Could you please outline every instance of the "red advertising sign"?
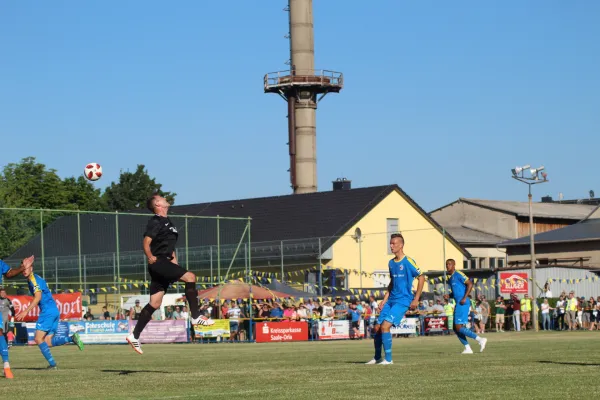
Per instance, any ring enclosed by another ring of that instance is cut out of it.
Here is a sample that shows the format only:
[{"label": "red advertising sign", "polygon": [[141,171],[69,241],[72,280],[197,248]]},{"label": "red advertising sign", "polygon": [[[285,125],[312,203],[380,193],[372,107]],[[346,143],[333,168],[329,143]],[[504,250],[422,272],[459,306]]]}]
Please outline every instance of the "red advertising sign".
[{"label": "red advertising sign", "polygon": [[501,284],[500,293],[528,293],[528,273],[513,273],[509,272],[507,273],[500,273],[500,280]]},{"label": "red advertising sign", "polygon": [[425,329],[425,333],[436,332],[441,332],[448,329],[448,319],[445,315],[441,317],[425,317],[424,320]]},{"label": "red advertising sign", "polygon": [[[60,320],[71,319],[80,319],[83,314],[81,295],[81,293],[72,293],[58,294],[52,295],[60,312]],[[8,298],[12,301],[16,314],[20,313],[20,311],[25,309],[30,305],[33,300],[33,296],[10,296],[9,294]],[[39,314],[39,307],[36,307],[29,312],[24,320],[26,322],[30,322],[37,321]]]},{"label": "red advertising sign", "polygon": [[256,342],[276,342],[299,341],[308,341],[308,326],[307,322],[256,322]]}]

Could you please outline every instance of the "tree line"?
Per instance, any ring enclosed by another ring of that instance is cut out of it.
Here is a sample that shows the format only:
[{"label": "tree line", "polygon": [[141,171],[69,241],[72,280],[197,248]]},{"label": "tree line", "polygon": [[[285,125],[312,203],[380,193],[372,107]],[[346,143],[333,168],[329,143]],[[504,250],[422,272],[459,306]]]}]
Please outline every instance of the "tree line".
[{"label": "tree line", "polygon": [[[177,193],[162,191],[162,185],[150,176],[144,164],[137,165],[135,172],[122,171],[117,182],[112,182],[104,190],[97,188],[83,176],[60,178],[56,170],[36,161],[35,157],[27,157],[16,163],[11,163],[3,167],[0,173],[0,208],[22,208],[97,211],[128,211],[145,208],[145,201],[150,194],[157,193],[165,197],[173,204]],[[40,232],[40,213],[8,210],[0,210],[0,259],[7,257]],[[46,226],[64,214],[58,213],[44,213],[42,224]]]}]

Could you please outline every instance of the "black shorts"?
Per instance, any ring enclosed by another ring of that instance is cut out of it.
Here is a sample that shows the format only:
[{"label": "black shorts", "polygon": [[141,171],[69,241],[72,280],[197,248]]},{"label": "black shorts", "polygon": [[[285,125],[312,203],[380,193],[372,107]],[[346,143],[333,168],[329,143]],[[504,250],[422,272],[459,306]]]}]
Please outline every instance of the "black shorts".
[{"label": "black shorts", "polygon": [[166,293],[171,284],[180,280],[183,275],[189,271],[176,264],[172,263],[170,259],[161,257],[154,263],[148,265],[148,271],[151,277],[150,292],[150,296],[161,291]]},{"label": "black shorts", "polygon": [[359,326],[359,322],[357,321],[353,322],[351,322],[351,326],[354,330],[354,328],[356,329],[360,329]]}]

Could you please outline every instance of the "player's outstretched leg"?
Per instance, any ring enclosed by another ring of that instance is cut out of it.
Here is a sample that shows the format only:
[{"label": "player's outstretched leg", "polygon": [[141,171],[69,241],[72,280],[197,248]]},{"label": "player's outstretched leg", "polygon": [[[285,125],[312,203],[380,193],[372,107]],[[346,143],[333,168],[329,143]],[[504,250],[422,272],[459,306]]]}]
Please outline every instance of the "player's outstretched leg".
[{"label": "player's outstretched leg", "polygon": [[366,363],[366,365],[372,365],[377,364],[381,362],[382,352],[382,336],[381,327],[378,323],[374,328],[374,342],[375,354],[373,359]]},{"label": "player's outstretched leg", "polygon": [[469,338],[471,338],[477,341],[480,345],[480,352],[483,352],[485,348],[487,342],[486,338],[481,337],[474,333],[469,329],[464,326],[462,326],[459,331],[461,333],[465,336]]},{"label": "player's outstretched leg", "polygon": [[48,335],[46,338],[46,342],[50,347],[54,347],[61,346],[66,344],[73,343],[80,349],[78,350],[83,350],[84,345],[79,336],[77,332],[72,335],[73,336],[57,337],[53,335],[52,336]]},{"label": "player's outstretched leg", "polygon": [[185,282],[185,293],[186,299],[189,305],[190,313],[192,318],[191,325],[200,325],[209,326],[215,324],[214,320],[213,320],[202,315],[199,310],[198,299],[198,293],[196,287],[196,276],[192,272],[188,271],[181,278],[182,281]]},{"label": "player's outstretched leg", "polygon": [[55,361],[51,353],[50,348],[48,344],[45,340],[46,332],[38,330],[35,335],[35,341],[39,348],[42,354],[47,361],[49,365],[48,369],[55,369],[57,366]]},{"label": "player's outstretched leg", "polygon": [[9,357],[8,346],[3,333],[0,329],[0,352],[4,366],[3,366],[5,378],[10,379],[14,378],[13,377],[12,370],[11,372],[9,361]]}]

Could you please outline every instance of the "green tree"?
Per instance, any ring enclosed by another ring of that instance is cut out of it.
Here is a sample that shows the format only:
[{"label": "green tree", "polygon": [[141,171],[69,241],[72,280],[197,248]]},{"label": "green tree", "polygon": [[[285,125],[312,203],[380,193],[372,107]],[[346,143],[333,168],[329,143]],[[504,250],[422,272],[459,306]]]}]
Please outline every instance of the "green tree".
[{"label": "green tree", "polygon": [[104,211],[108,210],[100,189],[96,189],[91,182],[81,175],[78,178],[72,177],[65,178],[63,182],[64,189],[67,195],[66,200],[66,209],[76,209],[88,211]]},{"label": "green tree", "polygon": [[172,205],[175,201],[176,193],[166,192],[162,190],[162,184],[156,182],[155,178],[151,178],[144,165],[138,165],[135,172],[122,172],[117,183],[113,182],[107,187],[103,196],[107,207],[111,210],[124,211],[145,208],[145,202],[149,195],[156,193],[166,198]]}]

